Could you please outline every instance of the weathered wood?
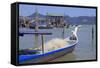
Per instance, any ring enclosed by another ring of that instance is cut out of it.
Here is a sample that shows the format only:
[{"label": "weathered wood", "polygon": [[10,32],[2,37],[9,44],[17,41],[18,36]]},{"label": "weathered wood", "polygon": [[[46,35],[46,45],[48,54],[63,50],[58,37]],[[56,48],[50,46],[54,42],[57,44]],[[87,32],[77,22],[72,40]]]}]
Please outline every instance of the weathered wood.
[{"label": "weathered wood", "polygon": [[33,34],[44,35],[51,35],[53,33],[47,32],[23,32],[21,33],[20,31],[19,35],[29,34]]},{"label": "weathered wood", "polygon": [[[45,27],[39,26],[38,29],[52,29],[54,27]],[[33,26],[28,27],[31,29],[35,29],[35,27]]]},{"label": "weathered wood", "polygon": [[41,35],[42,47],[42,53],[44,53],[44,37],[45,36]]},{"label": "weathered wood", "polygon": [[38,36],[39,35],[35,34],[34,39],[34,45],[38,46]]}]

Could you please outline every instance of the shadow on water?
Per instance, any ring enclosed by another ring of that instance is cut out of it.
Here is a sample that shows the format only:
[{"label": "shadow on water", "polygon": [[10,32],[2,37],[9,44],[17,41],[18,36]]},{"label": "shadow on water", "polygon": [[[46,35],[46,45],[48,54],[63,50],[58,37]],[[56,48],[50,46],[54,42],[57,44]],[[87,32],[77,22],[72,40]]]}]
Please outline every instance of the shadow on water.
[{"label": "shadow on water", "polygon": [[74,53],[72,53],[74,52],[67,54],[61,57],[55,59],[49,62],[62,62],[68,60],[66,61],[71,61],[75,60],[76,57]]}]

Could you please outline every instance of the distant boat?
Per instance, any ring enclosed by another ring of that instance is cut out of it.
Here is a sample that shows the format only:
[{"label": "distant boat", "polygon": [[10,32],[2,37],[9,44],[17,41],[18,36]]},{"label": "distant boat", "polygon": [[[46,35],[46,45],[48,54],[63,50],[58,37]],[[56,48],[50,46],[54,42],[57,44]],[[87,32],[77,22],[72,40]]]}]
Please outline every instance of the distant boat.
[{"label": "distant boat", "polygon": [[78,39],[77,34],[78,27],[75,27],[75,30],[73,32],[72,36],[71,36],[67,38],[65,38],[66,40],[69,44],[65,46],[67,47],[60,48],[56,50],[52,50],[52,51],[41,54],[38,53],[41,52],[41,51],[36,50],[38,51],[35,50],[31,50],[29,51],[25,51],[28,53],[30,52],[31,53],[31,52],[32,51],[32,52],[33,53],[33,52],[38,52],[34,54],[32,54],[20,54],[19,57],[19,62],[20,64],[29,63],[43,63],[48,62],[57,58],[65,55],[66,54],[71,53],[74,49],[77,43],[78,43]]}]

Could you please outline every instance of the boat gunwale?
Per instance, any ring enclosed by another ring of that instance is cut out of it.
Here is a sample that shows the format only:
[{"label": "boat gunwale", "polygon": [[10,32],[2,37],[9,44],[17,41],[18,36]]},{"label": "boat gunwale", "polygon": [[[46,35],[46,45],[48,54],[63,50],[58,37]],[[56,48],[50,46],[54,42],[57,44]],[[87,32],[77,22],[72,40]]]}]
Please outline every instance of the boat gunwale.
[{"label": "boat gunwale", "polygon": [[[63,48],[59,48],[59,49],[48,52],[47,52],[43,54],[38,54],[32,55],[28,55],[27,56],[31,56],[28,58],[20,59],[20,56],[19,57],[19,62],[27,61],[33,59],[35,59],[41,57],[46,56],[50,54],[62,51],[65,49],[68,49],[74,46],[78,43],[78,39],[77,38],[76,42],[69,46]],[[25,55],[20,55],[22,56],[23,56],[23,57],[27,55]]]}]

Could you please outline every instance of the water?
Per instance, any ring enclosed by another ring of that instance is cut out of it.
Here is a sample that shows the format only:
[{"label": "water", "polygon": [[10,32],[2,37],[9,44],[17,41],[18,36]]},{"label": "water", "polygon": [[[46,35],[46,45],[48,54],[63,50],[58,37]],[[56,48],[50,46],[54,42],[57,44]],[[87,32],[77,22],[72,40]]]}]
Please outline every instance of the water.
[{"label": "water", "polygon": [[[91,60],[96,59],[96,49],[95,34],[95,25],[82,25],[82,27],[80,27],[78,31],[78,35],[79,41],[75,48],[76,49],[72,52],[74,53],[70,53],[62,57],[56,59],[50,62],[68,61],[83,60]],[[24,36],[19,38],[19,49],[33,48],[37,47],[41,45],[41,36],[38,37],[39,42],[38,45],[34,45],[35,41],[34,43],[35,38],[34,40],[34,35],[24,35]],[[47,31],[52,32],[52,35],[48,35],[44,36],[45,38],[44,42],[46,42],[54,38],[62,38],[63,33],[62,35],[62,33],[63,29],[61,28],[55,28],[51,29],[43,29],[42,31]],[[68,29],[66,27],[64,36],[65,38],[71,35],[71,31],[75,28],[72,27]],[[94,29],[94,39],[92,39],[92,26]],[[29,30],[31,29],[28,30],[27,28],[28,31],[35,31],[33,29]],[[27,30],[25,29],[24,29],[25,31]],[[38,30],[40,31],[42,30]]]},{"label": "water", "polygon": [[78,44],[76,46],[75,51],[74,49],[73,53],[68,54],[64,56],[54,60],[52,61],[67,61],[65,60],[70,61],[74,61],[77,60],[75,61],[80,60],[91,60],[96,59],[96,43],[95,40],[96,38],[95,35],[96,37],[95,33],[94,34],[94,39],[92,39],[92,27],[94,27],[94,32],[95,32],[95,25],[83,25],[79,30],[78,34],[79,40]]}]

